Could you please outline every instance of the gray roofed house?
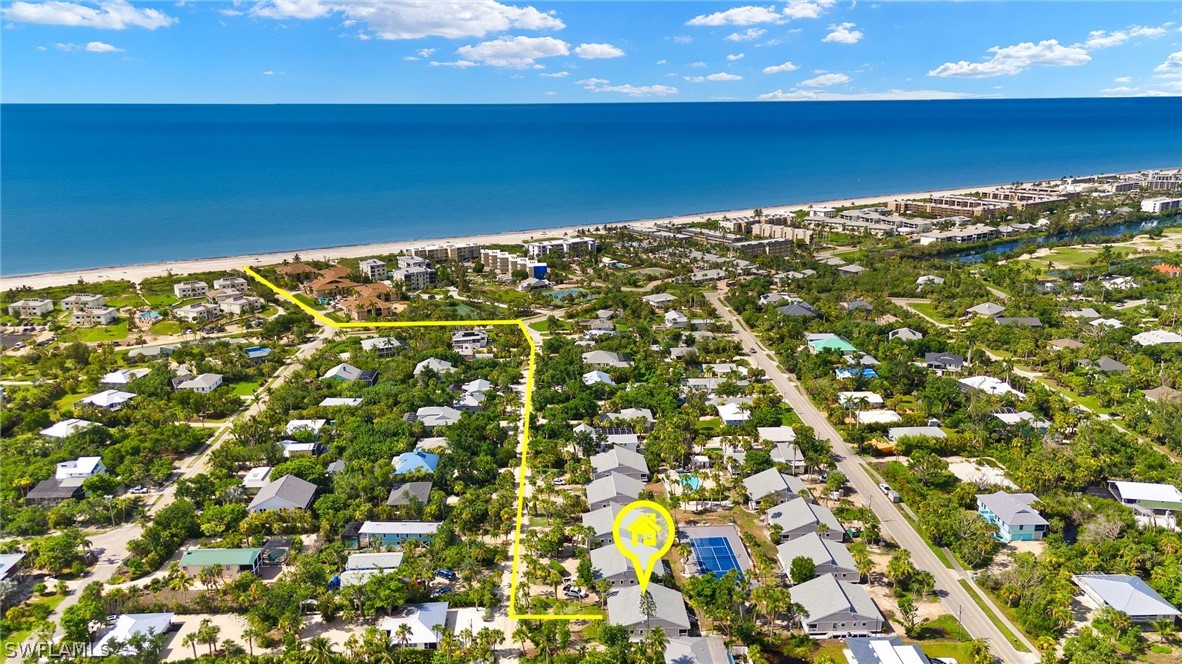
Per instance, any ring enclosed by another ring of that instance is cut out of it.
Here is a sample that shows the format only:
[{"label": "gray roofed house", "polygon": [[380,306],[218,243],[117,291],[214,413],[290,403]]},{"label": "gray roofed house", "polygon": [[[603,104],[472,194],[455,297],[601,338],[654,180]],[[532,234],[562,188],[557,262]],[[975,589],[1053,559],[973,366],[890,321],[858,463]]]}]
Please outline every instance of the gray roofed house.
[{"label": "gray roofed house", "polygon": [[962,369],[965,363],[964,357],[957,354],[942,352],[937,353],[925,353],[924,360],[925,364],[928,368],[940,371],[950,371],[954,372]]},{"label": "gray roofed house", "polygon": [[923,334],[910,328],[903,327],[891,331],[888,335],[888,340],[905,340],[903,341],[919,340],[923,338]]},{"label": "gray roofed house", "polygon": [[0,581],[10,578],[20,571],[20,564],[27,554],[21,553],[10,553],[8,554],[0,554]]},{"label": "gray roofed house", "polygon": [[877,634],[881,632],[887,622],[862,586],[839,580],[829,573],[792,587],[792,599],[803,607],[808,617],[804,619],[806,631],[812,636]]},{"label": "gray roofed house", "polygon": [[1134,623],[1146,624],[1161,619],[1174,619],[1182,613],[1149,586],[1140,577],[1118,574],[1081,574],[1073,577],[1073,581],[1082,588],[1086,595],[1100,606],[1109,606],[1128,615]]},{"label": "gray roofed house", "polygon": [[789,541],[814,532],[824,539],[840,542],[844,539],[844,530],[840,523],[828,508],[805,500],[791,500],[767,510],[766,516],[769,527],[777,524],[781,529],[781,541]]},{"label": "gray roofed house", "polygon": [[855,637],[845,639],[845,654],[849,664],[931,664],[931,660],[916,644],[905,644],[897,637],[883,638]]},{"label": "gray roofed house", "polygon": [[1142,392],[1148,400],[1152,402],[1163,403],[1177,401],[1182,399],[1182,391],[1177,390],[1167,386],[1164,385],[1148,390],[1142,390]]},{"label": "gray roofed house", "polygon": [[[629,586],[638,585],[638,578],[633,566],[617,546],[603,546],[590,551],[590,560],[595,578],[603,578],[609,580],[613,587]],[[665,576],[666,568],[663,562],[658,560],[652,573],[658,576]]]},{"label": "gray roofed house", "polygon": [[25,501],[30,504],[53,505],[60,503],[68,499],[81,499],[85,494],[82,488],[82,484],[85,478],[75,477],[64,479],[59,479],[55,477],[50,477],[40,482],[26,494]]},{"label": "gray roofed house", "polygon": [[628,356],[610,351],[600,350],[595,350],[582,354],[582,360],[587,366],[598,367],[621,368],[630,366],[631,362]]},{"label": "gray roofed house", "polygon": [[361,382],[372,385],[376,382],[377,375],[377,371],[369,370],[362,370],[347,363],[342,363],[335,366],[325,373],[322,379],[327,380],[338,380],[348,382]]},{"label": "gray roofed house", "polygon": [[839,580],[860,583],[861,577],[854,559],[844,544],[821,538],[817,533],[810,533],[793,540],[782,543],[777,547],[777,557],[786,575],[790,570],[792,561],[798,557],[804,557],[815,562],[817,574],[834,574]]},{"label": "gray roofed house", "polygon": [[642,481],[647,481],[649,477],[649,469],[645,457],[637,452],[625,448],[613,447],[607,451],[591,456],[590,461],[593,472],[593,479],[599,479],[608,476],[614,472]]},{"label": "gray roofed house", "polygon": [[665,664],[733,664],[733,660],[729,654],[722,637],[716,635],[693,637],[679,637],[668,640],[665,651]]},{"label": "gray roofed house", "polygon": [[808,303],[803,301],[776,308],[780,314],[793,317],[801,317],[816,318],[821,316],[820,312]]},{"label": "gray roofed house", "polygon": [[615,413],[605,413],[599,416],[601,419],[610,421],[613,420],[630,420],[643,419],[646,423],[646,429],[650,429],[655,421],[651,410],[647,408],[627,408]]},{"label": "gray roofed house", "polygon": [[361,346],[363,350],[375,352],[379,358],[387,358],[392,357],[397,349],[402,347],[402,343],[396,339],[391,337],[375,337],[361,340]]},{"label": "gray roofed house", "polygon": [[996,317],[1005,311],[1005,307],[991,302],[985,302],[966,309],[967,313],[973,314],[986,317]]},{"label": "gray roofed house", "polygon": [[888,437],[892,442],[896,442],[905,437],[923,437],[937,439],[947,438],[947,434],[940,428],[935,426],[919,426],[917,427],[893,427],[888,430]]},{"label": "gray roofed house", "polygon": [[419,408],[416,412],[416,419],[423,423],[424,427],[431,429],[456,423],[461,419],[462,415],[461,411],[448,406],[426,406]]},{"label": "gray roofed house", "polygon": [[842,302],[839,304],[847,311],[856,311],[860,310],[867,311],[871,311],[873,307],[870,303],[863,300],[854,300]]},{"label": "gray roofed house", "polygon": [[594,480],[586,486],[586,494],[589,507],[593,510],[599,509],[608,505],[613,502],[629,503],[635,500],[644,489],[644,482],[615,472],[613,472],[602,478]]},{"label": "gray roofed house", "polygon": [[1065,310],[1064,315],[1075,318],[1079,318],[1087,320],[1093,320],[1101,318],[1101,314],[1093,308],[1085,308],[1081,309]]},{"label": "gray roofed house", "polygon": [[428,502],[433,483],[429,481],[413,481],[411,482],[397,482],[393,484],[386,505],[395,506],[409,505],[412,497],[417,500],[420,505],[424,505]]},{"label": "gray roofed house", "polygon": [[623,502],[611,502],[607,506],[589,512],[582,515],[582,525],[593,530],[592,542],[598,545],[612,544],[614,520],[623,508]]},{"label": "gray roofed house", "polygon": [[640,607],[642,594],[638,585],[620,588],[610,593],[607,599],[608,624],[628,627],[632,639],[643,639],[647,633],[646,629],[650,624],[652,629],[662,629],[669,639],[688,636],[691,628],[691,623],[684,598],[680,592],[655,583],[649,583],[647,590],[656,606],[656,610],[650,618],[646,618]]},{"label": "gray roofed house", "polygon": [[770,453],[771,460],[775,463],[787,465],[793,474],[801,474],[805,472],[806,468],[806,463],[803,453],[797,445],[792,443],[777,443]]},{"label": "gray roofed house", "polygon": [[1129,371],[1128,366],[1108,356],[1104,356],[1089,364],[1099,371],[1110,373],[1121,373]]},{"label": "gray roofed house", "polygon": [[771,496],[780,501],[793,501],[800,497],[800,492],[806,489],[802,481],[795,477],[784,474],[774,467],[747,477],[742,481],[749,499],[754,504],[758,504],[766,497]]},{"label": "gray roofed house", "polygon": [[294,475],[287,475],[277,480],[273,481],[261,488],[248,507],[249,512],[257,512],[287,509],[308,509],[317,490],[317,486]]},{"label": "gray roofed house", "polygon": [[1042,540],[1046,533],[1049,524],[1031,505],[1038,500],[1036,495],[1026,493],[1012,494],[1000,491],[995,493],[977,495],[978,511],[986,521],[997,526],[999,531],[995,537],[1003,542],[1020,541],[1033,541]]},{"label": "gray roofed house", "polygon": [[429,370],[441,375],[456,371],[455,367],[450,362],[437,358],[429,358],[418,363],[415,368],[414,375],[418,376],[424,372]]},{"label": "gray roofed house", "polygon": [[837,268],[838,274],[845,276],[852,276],[860,274],[867,271],[867,269],[857,264],[849,264]]}]

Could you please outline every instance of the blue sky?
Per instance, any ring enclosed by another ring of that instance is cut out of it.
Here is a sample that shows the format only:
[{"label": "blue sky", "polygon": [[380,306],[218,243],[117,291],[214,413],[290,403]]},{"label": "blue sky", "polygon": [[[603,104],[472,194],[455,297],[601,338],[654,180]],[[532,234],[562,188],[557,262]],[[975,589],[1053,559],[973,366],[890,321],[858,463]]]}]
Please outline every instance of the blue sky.
[{"label": "blue sky", "polygon": [[1182,2],[921,2],[806,0],[773,3],[657,2],[552,2],[335,0],[269,0],[154,2],[49,0],[1,3],[4,102],[240,103],[505,103],[754,100],[840,100],[987,97],[1084,97],[1182,94]]}]

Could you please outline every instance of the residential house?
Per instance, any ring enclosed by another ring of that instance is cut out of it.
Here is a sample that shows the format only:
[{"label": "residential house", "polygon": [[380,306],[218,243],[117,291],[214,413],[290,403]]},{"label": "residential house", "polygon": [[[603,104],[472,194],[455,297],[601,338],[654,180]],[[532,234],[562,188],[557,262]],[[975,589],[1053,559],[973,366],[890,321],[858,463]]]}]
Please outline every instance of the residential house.
[{"label": "residential house", "polygon": [[177,299],[182,300],[197,298],[205,298],[209,291],[209,285],[205,282],[193,280],[189,280],[173,284],[173,290],[174,294]]},{"label": "residential house", "polygon": [[1142,391],[1148,401],[1159,403],[1164,403],[1177,401],[1182,399],[1182,391],[1177,390],[1167,386],[1163,385],[1156,388]]},{"label": "residential house", "polygon": [[582,514],[582,525],[592,531],[587,547],[592,548],[596,546],[609,545],[613,542],[613,528],[615,519],[625,505],[621,502],[610,502],[607,506]]},{"label": "residential house", "polygon": [[946,372],[958,372],[966,365],[965,360],[963,356],[957,354],[942,352],[935,353],[925,353],[924,360],[926,367],[934,370],[939,374]]},{"label": "residential house", "polygon": [[730,655],[722,637],[718,635],[692,637],[680,637],[669,639],[665,648],[664,659],[664,664],[733,664],[734,660]]},{"label": "residential house", "polygon": [[1100,372],[1109,373],[1124,373],[1130,371],[1128,366],[1108,356],[1104,356],[1093,362],[1086,360],[1081,360],[1080,365],[1089,366]]},{"label": "residential house", "polygon": [[54,305],[52,300],[41,298],[33,299],[22,299],[8,305],[8,312],[10,316],[20,319],[29,318],[40,318],[46,316],[54,311]]},{"label": "residential house", "polygon": [[416,421],[421,422],[426,429],[433,430],[438,427],[447,426],[455,423],[459,421],[462,415],[461,411],[447,406],[428,406],[419,408],[415,414]]},{"label": "residential house", "polygon": [[318,274],[318,269],[301,262],[285,264],[276,267],[276,272],[282,276],[286,277],[295,281],[301,282]]},{"label": "residential house", "polygon": [[612,472],[605,476],[594,480],[586,486],[586,497],[590,509],[595,510],[603,508],[614,502],[618,502],[626,504],[635,501],[644,489],[644,482],[640,480],[616,472]]},{"label": "residential house", "polygon": [[[386,297],[369,293],[357,293],[342,300],[338,305],[341,310],[354,320],[363,321],[390,316],[394,312],[394,308]],[[374,284],[370,285],[385,288],[384,284]],[[359,292],[365,286],[357,288]]]},{"label": "residential house", "polygon": [[1022,541],[1038,541],[1044,539],[1049,523],[1032,506],[1037,500],[1036,496],[1028,493],[1014,494],[1000,492],[977,495],[978,512],[989,523],[997,526],[999,532],[993,536],[1003,542]]},{"label": "residential house", "polygon": [[259,346],[248,346],[242,350],[252,364],[259,364],[267,360],[273,351],[271,348]]},{"label": "residential house", "polygon": [[47,428],[40,431],[41,435],[52,438],[63,439],[73,435],[88,428],[96,425],[96,423],[81,419],[75,418],[70,418],[58,422]]},{"label": "residential house", "polygon": [[362,349],[366,351],[375,352],[379,358],[386,359],[394,356],[395,352],[402,347],[402,343],[396,339],[391,337],[377,337],[360,340]]},{"label": "residential house", "polygon": [[1160,515],[1182,511],[1182,490],[1175,486],[1168,484],[1151,483],[1111,480],[1107,483],[1109,490],[1118,501],[1144,514]]},{"label": "residential house", "polygon": [[109,411],[118,411],[128,402],[135,398],[138,395],[118,390],[103,390],[105,391],[85,397],[75,403]]},{"label": "residential house", "polygon": [[218,301],[218,307],[227,313],[240,316],[264,309],[265,304],[261,298],[236,294]]},{"label": "residential house", "polygon": [[1012,395],[1019,399],[1024,399],[1025,394],[1013,388],[1007,383],[995,378],[988,376],[975,376],[957,380],[965,391],[973,390],[995,396]]},{"label": "residential house", "polygon": [[0,582],[18,578],[22,571],[21,564],[26,555],[23,553],[11,553],[7,554],[0,554]]},{"label": "residential house", "polygon": [[191,576],[197,576],[205,568],[217,567],[226,577],[233,578],[243,572],[250,572],[257,576],[262,564],[263,548],[197,548],[185,552],[179,563],[182,571]]},{"label": "residential house", "polygon": [[417,502],[420,506],[425,506],[429,500],[433,484],[429,481],[412,481],[410,482],[395,482],[392,486],[386,504],[394,507],[409,505],[413,502]]},{"label": "residential house", "polygon": [[280,443],[283,448],[283,458],[290,458],[304,456],[317,456],[323,452],[323,446],[317,442],[300,442],[293,440],[285,440]]},{"label": "residential house", "polygon": [[821,317],[821,313],[809,303],[802,301],[776,308],[778,312],[783,315],[792,317],[813,318],[817,318]]},{"label": "residential house", "polygon": [[842,276],[857,276],[867,271],[867,269],[857,264],[850,264],[837,267],[837,273]]},{"label": "residential house", "polygon": [[144,638],[167,634],[172,629],[175,616],[173,613],[142,613],[140,614],[124,614],[115,616],[113,624],[93,645],[88,653],[96,657],[133,657],[137,655],[136,649],[130,642],[137,637]]},{"label": "residential house", "polygon": [[645,457],[637,452],[623,448],[613,447],[607,451],[591,456],[590,461],[593,473],[592,479],[600,479],[616,473],[644,482],[649,480],[649,469]]},{"label": "residential house", "polygon": [[474,329],[458,331],[452,335],[452,341],[453,349],[460,350],[461,348],[480,349],[487,347],[488,343],[488,334],[485,330]]},{"label": "residential house", "polygon": [[1081,574],[1073,577],[1073,581],[1081,588],[1086,596],[1099,607],[1110,607],[1128,616],[1133,623],[1141,625],[1152,624],[1160,620],[1176,621],[1181,612],[1152,588],[1142,579],[1136,576],[1120,574]]},{"label": "residential house", "polygon": [[645,429],[651,429],[655,421],[650,409],[646,408],[627,408],[615,413],[605,413],[600,415],[601,420],[610,421],[622,420],[628,422],[639,420],[644,420],[646,424]]},{"label": "residential house", "polygon": [[741,426],[749,420],[750,416],[750,405],[749,400],[742,400],[736,399],[716,404],[715,407],[722,424],[726,426]]},{"label": "residential house", "polygon": [[414,540],[427,544],[432,541],[441,524],[440,522],[382,521],[365,521],[358,530],[358,548],[401,548],[407,541]]},{"label": "residential house", "polygon": [[86,479],[93,476],[105,473],[106,469],[100,456],[85,456],[72,460],[58,463],[56,467],[55,478],[59,480],[76,479]]},{"label": "residential house", "polygon": [[434,473],[438,465],[440,459],[439,455],[416,450],[398,455],[392,461],[395,475],[402,475],[426,473]]},{"label": "residential house", "polygon": [[815,578],[792,588],[792,600],[803,608],[803,619],[805,631],[812,637],[828,637],[875,634],[880,633],[888,623],[862,586],[838,579],[830,574],[822,574]]},{"label": "residential house", "polygon": [[1048,341],[1048,346],[1050,350],[1080,349],[1085,347],[1084,344],[1074,339],[1066,338],[1061,338]]},{"label": "residential house", "polygon": [[1163,330],[1153,330],[1140,333],[1132,336],[1132,340],[1143,346],[1151,346],[1182,343],[1182,335],[1171,331]]},{"label": "residential house", "polygon": [[[617,546],[605,546],[591,550],[590,559],[594,579],[607,579],[614,588],[638,585],[638,577],[633,565]],[[659,577],[665,575],[667,571],[663,561],[657,560],[652,573]]]},{"label": "residential house", "polygon": [[748,498],[753,508],[766,498],[770,497],[777,501],[795,501],[806,488],[803,482],[794,476],[785,474],[774,468],[771,468],[745,478],[743,482]]},{"label": "residential house", "polygon": [[812,561],[815,565],[816,574],[833,574],[838,580],[854,583],[861,583],[861,576],[853,557],[844,544],[823,538],[816,533],[809,533],[778,545],[777,550],[777,558],[785,574],[788,575],[793,560],[799,557],[803,557]]},{"label": "residential house", "polygon": [[847,660],[847,664],[932,664],[932,660],[921,650],[920,646],[913,644],[905,644],[897,637],[883,638],[855,637],[845,639],[846,648],[843,652]]},{"label": "residential house", "polygon": [[376,383],[378,371],[374,370],[362,370],[347,363],[342,363],[335,366],[325,373],[322,380],[334,380],[346,382],[359,382],[371,386]]},{"label": "residential house", "polygon": [[640,640],[646,637],[648,629],[659,629],[664,631],[668,639],[688,636],[692,626],[684,598],[681,593],[656,583],[650,583],[646,589],[656,607],[651,616],[647,616],[641,610],[642,593],[639,585],[622,587],[610,593],[607,599],[608,624],[628,628],[632,640]]},{"label": "residential house", "polygon": [[921,340],[924,336],[919,332],[910,328],[903,327],[893,330],[888,333],[888,340],[899,340],[908,341]]},{"label": "residential house", "polygon": [[688,324],[689,318],[684,314],[675,310],[671,310],[665,313],[664,318],[666,327],[672,329],[684,329]]},{"label": "residential house", "polygon": [[449,362],[438,358],[429,358],[418,363],[415,368],[414,375],[418,376],[426,371],[432,371],[440,375],[444,375],[455,372],[456,368]]},{"label": "residential house", "polygon": [[631,366],[631,359],[627,355],[603,350],[594,350],[582,354],[583,363],[590,367],[623,368]]},{"label": "residential house", "polygon": [[355,407],[360,406],[363,402],[362,398],[327,397],[321,401],[318,405],[322,407]]},{"label": "residential house", "polygon": [[150,369],[146,368],[138,368],[112,371],[104,375],[100,380],[99,384],[105,386],[116,387],[126,385],[150,373]]},{"label": "residential house", "polygon": [[793,499],[771,508],[766,513],[766,519],[769,527],[778,525],[781,529],[780,541],[785,542],[813,533],[824,539],[840,542],[843,540],[845,532],[840,523],[828,508],[802,499]]},{"label": "residential house", "polygon": [[1011,408],[1006,408],[999,412],[994,413],[994,417],[1009,426],[1016,426],[1024,423],[1028,424],[1033,428],[1045,430],[1051,426],[1050,422],[1037,417],[1033,413],[1026,411],[1016,411]]},{"label": "residential house", "polygon": [[864,410],[856,412],[856,421],[859,425],[878,424],[892,424],[902,420],[902,416],[893,410],[885,409],[874,409],[872,410]]},{"label": "residential house", "polygon": [[86,495],[82,487],[83,478],[58,479],[54,477],[41,481],[25,495],[25,503],[46,506],[55,505],[69,499],[81,499]]},{"label": "residential house", "polygon": [[888,430],[888,439],[893,442],[898,442],[904,438],[918,438],[941,439],[947,438],[947,434],[939,426],[918,426],[914,427],[893,427]]},{"label": "residential house", "polygon": [[598,384],[609,385],[615,385],[615,383],[607,373],[599,370],[593,370],[581,376],[585,385],[590,386]]},{"label": "residential house", "polygon": [[1032,328],[1041,328],[1043,325],[1040,319],[1033,317],[996,317],[995,322],[1000,325],[1013,325]]},{"label": "residential house", "polygon": [[286,425],[284,430],[286,435],[294,435],[301,431],[311,433],[318,436],[323,428],[329,423],[326,419],[296,419],[289,421]]},{"label": "residential house", "polygon": [[923,275],[916,280],[917,290],[922,290],[922,286],[933,285],[941,285],[945,283],[945,279],[941,277],[933,275]]},{"label": "residential house", "polygon": [[403,606],[392,615],[384,617],[378,624],[378,629],[387,635],[391,644],[401,648],[409,648],[421,650],[437,650],[443,636],[439,629],[445,629],[448,623],[447,616],[449,604],[445,602],[431,602],[419,604],[408,604]]},{"label": "residential house", "polygon": [[294,475],[287,475],[279,479],[271,482],[260,489],[248,507],[248,512],[254,513],[258,512],[280,510],[298,510],[307,509],[311,504],[317,490],[317,486]]},{"label": "residential house", "polygon": [[1182,277],[1182,266],[1166,264],[1159,264],[1152,267],[1153,270],[1165,276],[1175,278]]},{"label": "residential house", "polygon": [[678,299],[677,297],[667,293],[657,293],[640,298],[655,308],[660,309],[664,309],[670,306]]},{"label": "residential house", "polygon": [[967,309],[967,313],[973,314],[984,317],[996,317],[1005,311],[1006,307],[990,302],[986,302],[974,306]]},{"label": "residential house", "polygon": [[838,393],[837,398],[839,404],[845,408],[859,408],[863,406],[867,406],[873,408],[880,408],[885,405],[885,401],[883,397],[876,393],[868,391],[844,391]]},{"label": "residential house", "polygon": [[396,569],[400,566],[404,556],[403,552],[376,552],[372,553],[353,553],[348,558],[344,570],[339,575],[341,587],[346,587],[356,585],[364,585],[370,578]]},{"label": "residential house", "polygon": [[205,373],[197,376],[183,377],[174,380],[174,389],[191,391],[203,394],[207,394],[213,391],[223,383],[223,378],[221,374]]},{"label": "residential house", "polygon": [[269,466],[263,466],[250,469],[245,476],[241,484],[244,489],[248,491],[259,491],[271,482],[270,476],[273,468]]},{"label": "residential house", "polygon": [[779,466],[787,466],[792,474],[797,475],[802,474],[806,471],[807,465],[803,453],[797,445],[792,443],[777,443],[769,453],[772,461]]}]

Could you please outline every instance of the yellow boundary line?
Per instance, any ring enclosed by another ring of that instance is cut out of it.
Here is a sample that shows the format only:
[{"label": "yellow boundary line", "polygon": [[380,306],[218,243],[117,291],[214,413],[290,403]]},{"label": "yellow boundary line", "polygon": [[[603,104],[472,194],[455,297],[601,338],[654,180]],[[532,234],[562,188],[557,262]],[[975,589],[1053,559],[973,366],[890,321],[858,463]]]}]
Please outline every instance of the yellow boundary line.
[{"label": "yellow boundary line", "polygon": [[513,544],[509,606],[509,618],[516,620],[526,619],[541,620],[601,620],[604,616],[600,614],[520,614],[515,610],[520,579],[520,545],[523,523],[525,492],[525,481],[530,433],[531,404],[535,373],[536,346],[523,319],[444,321],[366,322],[354,323],[334,321],[270,282],[248,266],[243,266],[243,271],[273,291],[282,298],[292,303],[324,325],[336,329],[346,329],[477,326],[515,326],[520,329],[530,349],[523,412],[522,456],[519,468],[516,525]]}]

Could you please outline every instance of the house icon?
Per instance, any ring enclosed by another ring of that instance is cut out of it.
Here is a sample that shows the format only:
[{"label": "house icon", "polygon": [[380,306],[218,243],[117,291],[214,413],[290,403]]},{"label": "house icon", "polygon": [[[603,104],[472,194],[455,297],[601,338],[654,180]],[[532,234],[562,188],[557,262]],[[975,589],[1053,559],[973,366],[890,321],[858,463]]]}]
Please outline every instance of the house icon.
[{"label": "house icon", "polygon": [[636,546],[642,544],[645,546],[657,547],[657,538],[661,531],[660,523],[656,514],[651,512],[645,512],[631,524],[628,529],[630,537],[631,545]]}]

